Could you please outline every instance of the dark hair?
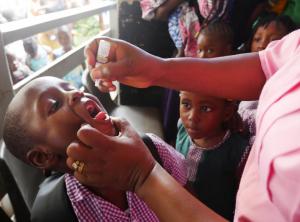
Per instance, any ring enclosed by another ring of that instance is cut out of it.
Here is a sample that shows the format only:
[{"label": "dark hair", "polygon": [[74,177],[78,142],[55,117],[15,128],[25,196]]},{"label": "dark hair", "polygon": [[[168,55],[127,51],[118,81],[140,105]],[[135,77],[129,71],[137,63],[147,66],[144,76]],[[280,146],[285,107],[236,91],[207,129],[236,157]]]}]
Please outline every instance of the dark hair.
[{"label": "dark hair", "polygon": [[202,28],[199,35],[201,34],[206,35],[220,36],[224,42],[229,43],[227,44],[233,45],[234,41],[234,34],[233,30],[230,25],[226,22],[221,20],[216,20],[211,22],[210,22]]},{"label": "dark hair", "polygon": [[250,50],[251,44],[253,40],[254,36],[260,26],[266,28],[271,24],[269,23],[275,22],[276,26],[282,25],[286,30],[286,34],[288,34],[296,29],[297,27],[296,25],[289,16],[285,15],[279,15],[272,13],[270,13],[260,17],[253,23],[252,28],[252,32],[249,39],[248,40],[245,45],[245,49],[244,50],[245,52],[249,52]]},{"label": "dark hair", "polygon": [[38,48],[38,46],[35,38],[28,38],[23,40],[23,45],[25,52],[29,54],[32,58],[37,52]]},{"label": "dark hair", "polygon": [[5,116],[4,121],[3,138],[7,148],[14,156],[23,161],[27,163],[28,162],[26,156],[28,151],[34,146],[33,141],[34,141],[27,129],[24,122],[22,123],[20,120],[21,113],[9,108]]}]

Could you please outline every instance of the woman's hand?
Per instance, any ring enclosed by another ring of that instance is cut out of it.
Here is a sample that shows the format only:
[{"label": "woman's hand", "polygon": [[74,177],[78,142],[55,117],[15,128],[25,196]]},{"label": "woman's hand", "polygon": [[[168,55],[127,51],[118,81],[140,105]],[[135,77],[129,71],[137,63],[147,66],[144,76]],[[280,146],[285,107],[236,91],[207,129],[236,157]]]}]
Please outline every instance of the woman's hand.
[{"label": "woman's hand", "polygon": [[113,137],[105,135],[96,129],[88,125],[83,126],[78,132],[78,137],[80,141],[71,143],[67,149],[67,156],[68,154],[67,165],[71,168],[73,168],[72,164],[76,161],[84,162],[84,170],[80,173],[75,170],[74,175],[81,183],[90,187],[96,192],[107,187],[124,190],[136,190],[143,184],[154,167],[156,162],[147,148],[139,136],[129,124],[127,121],[115,118],[113,118],[113,123],[119,131],[119,136],[115,136]]},{"label": "woman's hand", "polygon": [[[155,84],[155,81],[159,78],[162,72],[155,70],[159,70],[163,60],[148,53],[124,41],[109,38],[105,37],[101,37],[94,40],[85,48],[85,53],[89,67],[91,72],[91,76],[93,80],[100,79],[99,89],[104,92],[113,91],[117,88],[111,82],[117,80],[124,84],[130,85],[135,87],[142,88],[148,87]],[[100,40],[104,40],[110,42],[110,49],[108,57],[108,62],[100,65],[95,68],[97,51]]]}]

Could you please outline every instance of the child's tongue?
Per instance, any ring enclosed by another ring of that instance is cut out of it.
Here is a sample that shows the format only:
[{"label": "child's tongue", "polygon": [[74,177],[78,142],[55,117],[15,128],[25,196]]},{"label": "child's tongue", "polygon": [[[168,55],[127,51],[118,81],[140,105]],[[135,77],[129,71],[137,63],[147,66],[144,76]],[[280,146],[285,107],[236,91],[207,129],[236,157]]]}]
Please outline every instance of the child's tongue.
[{"label": "child's tongue", "polygon": [[106,113],[101,111],[95,116],[95,118],[93,119],[100,121],[102,121],[106,119]]}]

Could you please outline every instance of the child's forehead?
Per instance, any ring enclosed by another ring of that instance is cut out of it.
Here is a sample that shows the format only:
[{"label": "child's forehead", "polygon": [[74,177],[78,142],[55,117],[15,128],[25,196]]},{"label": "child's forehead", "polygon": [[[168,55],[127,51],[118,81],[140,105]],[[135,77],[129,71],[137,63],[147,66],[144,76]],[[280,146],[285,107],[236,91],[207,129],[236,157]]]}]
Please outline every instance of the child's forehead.
[{"label": "child's forehead", "polygon": [[216,44],[225,44],[226,42],[221,38],[222,36],[216,33],[215,34],[211,33],[202,33],[202,34],[200,33],[198,37],[198,41],[197,39],[198,44],[202,42],[203,41],[205,41],[205,44],[211,44],[209,45]]},{"label": "child's forehead", "polygon": [[26,86],[24,88],[20,93],[24,94],[26,96],[31,96],[38,95],[42,93],[47,92],[50,88],[52,89],[56,89],[63,88],[70,85],[69,83],[57,78],[49,77],[43,77],[41,78],[35,79]]},{"label": "child's forehead", "polygon": [[199,99],[212,100],[218,99],[217,97],[213,97],[206,94],[196,92],[186,91],[180,91],[180,96],[184,97],[185,98],[193,98],[191,97]]}]

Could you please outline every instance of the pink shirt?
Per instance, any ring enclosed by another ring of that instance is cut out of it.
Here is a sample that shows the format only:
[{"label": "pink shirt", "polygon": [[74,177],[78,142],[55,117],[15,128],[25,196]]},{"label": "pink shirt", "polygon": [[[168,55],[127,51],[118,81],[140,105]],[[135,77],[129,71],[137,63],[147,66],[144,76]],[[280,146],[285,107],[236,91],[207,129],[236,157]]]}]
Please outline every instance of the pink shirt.
[{"label": "pink shirt", "polygon": [[[158,219],[152,210],[134,193],[130,192],[126,192],[128,207],[126,211],[120,210],[117,206],[94,194],[76,180],[73,176],[66,174],[65,179],[66,187],[68,195],[75,213],[79,222],[87,221],[90,222],[98,221],[107,222],[131,222],[129,221],[136,222],[140,221],[145,222],[158,222]],[[158,151],[164,167],[180,184],[184,185],[186,182],[186,171],[184,163],[184,156],[171,147],[158,137],[152,134],[148,134],[151,138]]]},{"label": "pink shirt", "polygon": [[300,221],[300,29],[280,40],[272,43],[263,51],[259,53],[262,68],[266,76],[267,80],[260,97],[258,106],[256,123],[257,129],[257,135],[244,171],[238,193],[235,220],[240,222],[249,221],[253,221],[257,222],[262,221],[275,222],[288,221],[292,222]]}]

